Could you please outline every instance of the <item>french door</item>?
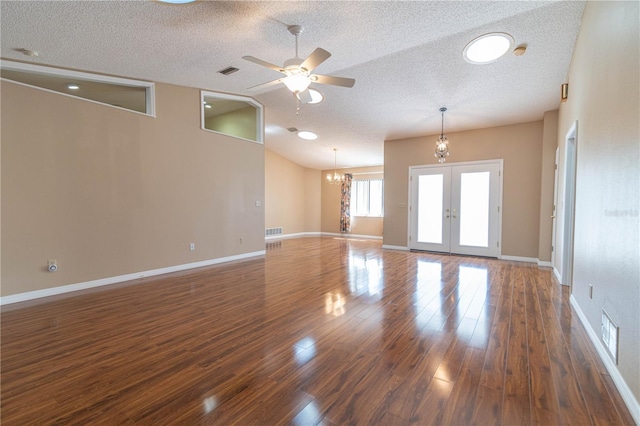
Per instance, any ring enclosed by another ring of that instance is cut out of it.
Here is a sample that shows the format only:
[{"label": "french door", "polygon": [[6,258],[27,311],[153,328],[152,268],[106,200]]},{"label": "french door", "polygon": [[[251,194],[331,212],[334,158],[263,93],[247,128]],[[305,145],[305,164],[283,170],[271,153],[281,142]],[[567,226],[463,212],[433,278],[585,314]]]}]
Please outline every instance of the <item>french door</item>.
[{"label": "french door", "polygon": [[444,166],[423,166],[410,168],[410,196],[409,245],[411,249],[450,253],[495,257],[499,256],[501,185],[501,160],[487,162],[460,163]]}]

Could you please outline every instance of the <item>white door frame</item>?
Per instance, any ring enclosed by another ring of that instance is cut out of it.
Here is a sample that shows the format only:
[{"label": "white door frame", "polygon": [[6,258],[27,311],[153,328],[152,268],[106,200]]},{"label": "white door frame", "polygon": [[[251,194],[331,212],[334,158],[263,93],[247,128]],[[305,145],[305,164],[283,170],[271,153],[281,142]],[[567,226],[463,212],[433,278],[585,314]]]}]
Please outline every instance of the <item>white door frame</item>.
[{"label": "white door frame", "polygon": [[[554,271],[561,284],[567,286],[571,286],[573,278],[574,231],[575,223],[575,205],[576,183],[577,159],[578,123],[576,120],[565,136],[565,148],[563,180],[562,209],[557,218],[560,222],[562,232],[556,234],[556,239],[554,243],[556,250],[560,247],[557,257],[561,265],[554,265]],[[560,271],[556,269],[560,266]]]},{"label": "white door frame", "polygon": [[493,160],[484,160],[476,161],[441,164],[437,164],[413,166],[409,166],[408,171],[408,180],[409,184],[408,193],[407,225],[407,245],[410,250],[411,248],[412,222],[412,195],[414,182],[412,182],[412,175],[414,170],[419,169],[423,169],[447,167],[465,166],[472,165],[498,164],[499,168],[498,185],[498,206],[497,229],[497,244],[498,242],[497,258],[501,258],[502,246],[502,227],[503,173],[503,159],[495,159]]},{"label": "white door frame", "polygon": [[555,150],[555,154],[554,187],[553,204],[552,215],[552,240],[551,265],[555,274],[560,282],[560,275],[557,268],[558,266],[556,259],[556,254],[557,246],[556,242],[557,220],[558,192],[558,174],[559,152],[559,147]]}]

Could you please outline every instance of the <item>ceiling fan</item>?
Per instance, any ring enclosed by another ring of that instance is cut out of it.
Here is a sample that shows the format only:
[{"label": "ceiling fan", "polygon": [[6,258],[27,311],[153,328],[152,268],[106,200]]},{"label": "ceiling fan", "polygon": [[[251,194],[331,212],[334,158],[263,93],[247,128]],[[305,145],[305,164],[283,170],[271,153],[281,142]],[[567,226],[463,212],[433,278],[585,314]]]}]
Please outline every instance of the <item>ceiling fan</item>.
[{"label": "ceiling fan", "polygon": [[308,89],[309,85],[313,83],[332,85],[351,88],[355,83],[355,79],[341,77],[313,74],[312,71],[331,56],[329,52],[321,48],[317,48],[305,59],[298,57],[298,37],[303,30],[302,25],[292,25],[288,27],[288,31],[295,36],[296,41],[295,48],[295,57],[287,60],[282,67],[259,59],[251,56],[243,56],[243,59],[274,70],[283,73],[284,77],[265,83],[250,87],[249,89],[261,87],[267,87],[275,84],[282,83],[303,103],[311,102],[312,99]]}]

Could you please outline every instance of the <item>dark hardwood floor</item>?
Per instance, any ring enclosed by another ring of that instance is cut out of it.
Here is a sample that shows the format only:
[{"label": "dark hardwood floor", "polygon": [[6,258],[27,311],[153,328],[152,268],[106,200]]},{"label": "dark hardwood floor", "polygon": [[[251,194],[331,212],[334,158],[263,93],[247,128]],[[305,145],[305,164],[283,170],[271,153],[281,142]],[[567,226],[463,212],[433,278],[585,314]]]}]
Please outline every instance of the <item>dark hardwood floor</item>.
[{"label": "dark hardwood floor", "polygon": [[3,425],[94,424],[195,425],[199,424],[242,425],[407,425],[634,424],[570,303],[568,289],[558,286],[550,270],[527,264],[486,259],[382,250],[380,242],[322,238],[291,239],[268,244],[266,257],[146,279],[78,294],[5,306],[1,318],[1,413]]}]

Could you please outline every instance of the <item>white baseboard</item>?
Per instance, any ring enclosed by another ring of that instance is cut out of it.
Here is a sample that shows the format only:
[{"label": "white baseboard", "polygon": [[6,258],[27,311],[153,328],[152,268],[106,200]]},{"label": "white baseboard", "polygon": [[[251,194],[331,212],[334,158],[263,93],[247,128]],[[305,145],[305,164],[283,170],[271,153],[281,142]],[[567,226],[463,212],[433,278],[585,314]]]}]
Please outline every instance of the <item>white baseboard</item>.
[{"label": "white baseboard", "polygon": [[409,251],[409,248],[405,246],[403,246],[387,245],[383,244],[382,248],[385,249],[395,250],[404,251]]},{"label": "white baseboard", "polygon": [[265,237],[265,241],[274,240],[296,238],[315,236],[320,236],[323,234],[320,232],[301,232],[299,233],[293,233],[287,234],[273,235]]},{"label": "white baseboard", "polygon": [[264,238],[266,241],[273,240],[293,238],[309,237],[318,236],[330,236],[346,238],[369,239],[377,240],[381,240],[384,238],[381,236],[366,235],[360,234],[340,233],[318,232],[302,232],[300,233],[283,234],[277,235],[272,235]]},{"label": "white baseboard", "polygon": [[382,240],[383,238],[382,236],[364,235],[359,234],[341,233],[332,233],[322,232],[322,236],[332,236],[346,238],[368,239],[378,240]]},{"label": "white baseboard", "polygon": [[548,261],[542,261],[538,260],[537,262],[539,267],[551,267],[553,266],[552,262]]},{"label": "white baseboard", "polygon": [[553,269],[553,271],[554,275],[559,283],[562,284],[562,281],[561,276],[559,272],[555,266]]},{"label": "white baseboard", "polygon": [[500,260],[515,261],[521,262],[534,263],[538,264],[538,259],[536,258],[513,256],[503,255],[499,257]]},{"label": "white baseboard", "polygon": [[267,251],[263,250],[261,251],[253,252],[202,261],[139,272],[73,284],[50,288],[0,297],[0,305],[5,305],[15,303],[71,292],[102,286],[153,276],[175,272],[212,265],[264,255]]},{"label": "white baseboard", "polygon": [[599,355],[614,383],[636,423],[640,425],[640,405],[612,360],[609,356],[606,349],[602,344],[598,336],[591,326],[573,295],[570,295],[570,302],[576,312],[589,337],[596,349]]}]

